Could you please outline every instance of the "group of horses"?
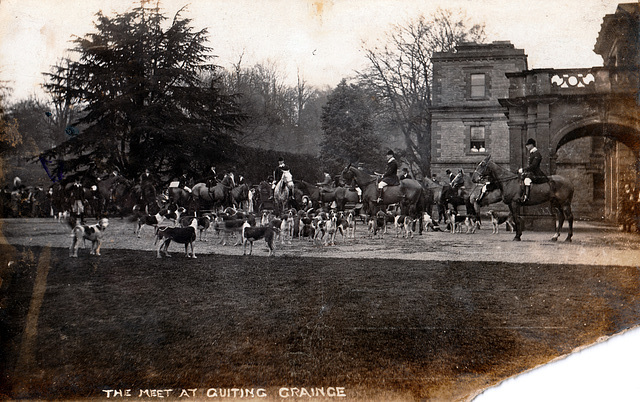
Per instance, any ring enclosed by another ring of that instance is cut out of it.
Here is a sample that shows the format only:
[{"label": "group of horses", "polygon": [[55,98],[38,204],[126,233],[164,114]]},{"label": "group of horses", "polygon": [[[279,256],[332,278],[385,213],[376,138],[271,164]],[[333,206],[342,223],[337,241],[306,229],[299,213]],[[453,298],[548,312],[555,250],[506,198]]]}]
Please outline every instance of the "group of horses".
[{"label": "group of horses", "polygon": [[555,233],[550,240],[557,241],[566,219],[568,226],[566,241],[570,242],[573,236],[573,217],[571,204],[575,188],[568,179],[559,175],[550,175],[547,183],[533,184],[527,201],[522,200],[523,188],[522,177],[500,166],[491,160],[491,155],[487,155],[477,166],[471,176],[464,176],[464,191],[459,191],[446,184],[439,184],[432,181],[426,181],[424,186],[418,181],[410,179],[403,179],[400,186],[385,187],[381,202],[378,202],[377,184],[379,178],[350,165],[343,170],[342,177],[348,181],[353,179],[362,190],[362,201],[371,213],[390,204],[399,204],[402,208],[402,213],[419,219],[424,212],[432,213],[432,206],[436,205],[439,219],[446,216],[445,210],[464,206],[467,214],[480,218],[478,214],[481,208],[496,203],[501,202],[507,205],[515,223],[515,241],[520,241],[524,227],[523,208],[548,203],[555,214]]},{"label": "group of horses", "polygon": [[[148,213],[155,213],[168,203],[182,207],[194,212],[232,207],[250,212],[272,209],[278,215],[292,208],[333,208],[343,212],[347,207],[361,209],[360,215],[372,216],[391,205],[397,206],[403,214],[418,220],[421,228],[424,212],[438,215],[438,220],[446,219],[446,210],[464,206],[466,215],[476,215],[482,207],[499,202],[507,205],[515,223],[515,240],[520,240],[524,224],[521,208],[549,202],[556,218],[555,233],[551,240],[557,240],[565,220],[569,223],[566,241],[571,241],[573,234],[573,219],[571,204],[574,190],[572,184],[565,178],[557,175],[549,176],[549,183],[533,184],[529,201],[521,203],[522,181],[519,175],[511,172],[492,161],[489,155],[478,164],[473,174],[464,176],[465,183],[462,192],[448,185],[428,180],[422,182],[412,179],[403,179],[398,186],[387,186],[378,201],[378,183],[380,178],[352,165],[345,166],[340,175],[343,183],[351,183],[352,186],[325,187],[301,180],[294,181],[288,171],[275,186],[265,181],[253,187],[245,182],[231,189],[218,182],[212,185],[197,183],[189,190],[174,186],[159,192],[151,183],[140,183],[115,175],[82,186],[82,200],[87,216],[126,216],[136,207]],[[15,210],[11,203],[24,202],[25,197],[39,206],[40,215],[47,211],[54,215],[69,210],[78,197],[73,187],[76,183],[54,183],[48,191],[35,189],[9,192],[5,191],[5,212]],[[354,185],[360,188],[360,195]]]}]

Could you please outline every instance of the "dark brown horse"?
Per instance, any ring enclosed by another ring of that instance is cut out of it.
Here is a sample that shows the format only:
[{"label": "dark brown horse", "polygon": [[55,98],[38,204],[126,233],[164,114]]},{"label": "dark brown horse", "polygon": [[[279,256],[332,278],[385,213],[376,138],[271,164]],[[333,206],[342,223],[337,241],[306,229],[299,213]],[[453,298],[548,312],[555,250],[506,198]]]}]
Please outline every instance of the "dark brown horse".
[{"label": "dark brown horse", "polygon": [[169,203],[182,207],[187,208],[189,205],[192,199],[191,193],[183,188],[177,187],[169,187],[168,190]]},{"label": "dark brown horse", "polygon": [[[246,201],[247,203],[249,200],[249,187],[245,182],[231,189],[231,200],[234,208],[238,208],[238,207],[242,208],[242,203]],[[249,209],[247,204],[247,210]]]},{"label": "dark brown horse", "polygon": [[223,184],[219,183],[212,187],[207,187],[206,183],[197,183],[193,188],[191,194],[197,211],[200,211],[203,207],[207,209],[214,209],[222,206],[225,199],[225,187]]},{"label": "dark brown horse", "polygon": [[301,181],[296,184],[302,191],[304,195],[308,195],[315,209],[321,203],[325,205],[331,205],[334,201],[338,211],[344,211],[346,203],[352,203],[357,204],[359,201],[358,193],[354,190],[344,187],[324,188],[305,181]]},{"label": "dark brown horse", "polygon": [[119,210],[118,206],[116,204],[116,198],[122,198],[125,191],[130,189],[132,185],[127,179],[119,175],[116,176],[112,175],[104,179],[97,181],[98,204],[97,211],[98,216],[103,216],[109,212]]},{"label": "dark brown horse", "polygon": [[476,212],[479,213],[481,208],[488,206],[495,203],[502,202],[502,192],[496,183],[489,182],[485,184],[477,183],[469,195],[469,202],[473,205]]},{"label": "dark brown horse", "polygon": [[342,171],[342,176],[347,183],[354,179],[356,183],[362,190],[362,201],[367,209],[367,213],[371,216],[375,214],[380,207],[385,208],[391,204],[400,204],[403,214],[411,215],[417,218],[422,218],[422,212],[426,212],[423,197],[424,192],[421,185],[418,181],[411,179],[404,179],[399,186],[387,186],[384,190],[381,204],[377,203],[378,191],[377,185],[378,181],[377,176],[371,175],[353,166],[349,165]]},{"label": "dark brown horse", "polygon": [[515,240],[520,242],[523,228],[523,220],[520,214],[520,207],[540,204],[548,202],[556,214],[555,233],[551,240],[556,241],[560,235],[565,218],[568,222],[568,233],[566,241],[570,242],[573,234],[573,218],[571,206],[574,188],[571,182],[562,176],[556,175],[549,176],[550,182],[532,185],[529,201],[520,203],[521,191],[521,180],[519,176],[499,166],[490,159],[490,154],[477,166],[473,176],[473,182],[480,182],[483,178],[495,184],[501,193],[503,202],[508,205],[514,219],[516,230]]}]

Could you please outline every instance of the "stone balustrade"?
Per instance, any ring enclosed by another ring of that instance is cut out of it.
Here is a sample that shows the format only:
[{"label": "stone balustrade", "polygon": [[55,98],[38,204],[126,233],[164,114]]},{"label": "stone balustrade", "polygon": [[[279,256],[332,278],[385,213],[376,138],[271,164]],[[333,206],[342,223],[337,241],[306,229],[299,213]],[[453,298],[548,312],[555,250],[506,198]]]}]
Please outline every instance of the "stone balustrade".
[{"label": "stone balustrade", "polygon": [[519,98],[529,96],[560,95],[581,95],[615,93],[630,94],[640,92],[640,68],[620,68],[592,67],[594,68],[570,69],[537,69],[514,73],[507,73],[510,83],[509,98]]}]

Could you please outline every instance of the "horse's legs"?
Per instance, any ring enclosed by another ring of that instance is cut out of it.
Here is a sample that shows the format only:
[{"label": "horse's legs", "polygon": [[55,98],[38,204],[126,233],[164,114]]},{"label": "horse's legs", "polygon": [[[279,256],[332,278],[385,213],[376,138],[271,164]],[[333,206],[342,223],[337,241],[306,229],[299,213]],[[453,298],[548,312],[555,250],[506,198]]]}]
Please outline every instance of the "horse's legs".
[{"label": "horse's legs", "polygon": [[571,207],[570,203],[566,203],[563,207],[563,212],[568,222],[568,234],[566,239],[565,240],[566,242],[570,242],[572,241],[573,229],[573,216]]},{"label": "horse's legs", "polygon": [[521,241],[522,230],[523,224],[523,220],[520,214],[520,206],[516,202],[512,202],[509,206],[510,211],[512,215],[514,222],[516,234],[512,241]]},{"label": "horse's legs", "polygon": [[564,215],[559,205],[552,201],[550,206],[553,210],[555,215],[554,224],[554,228],[555,232],[550,241],[557,241],[560,235],[560,233],[564,223]]}]

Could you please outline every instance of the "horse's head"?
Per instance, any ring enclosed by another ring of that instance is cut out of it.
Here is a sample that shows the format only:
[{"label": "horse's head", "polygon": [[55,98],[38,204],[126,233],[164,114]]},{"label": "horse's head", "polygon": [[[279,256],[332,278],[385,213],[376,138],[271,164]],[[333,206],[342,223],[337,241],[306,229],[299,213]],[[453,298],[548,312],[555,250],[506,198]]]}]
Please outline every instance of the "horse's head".
[{"label": "horse's head", "polygon": [[491,157],[491,155],[487,155],[478,165],[475,170],[472,176],[472,180],[474,183],[478,183],[484,180],[488,176],[490,172],[489,171],[488,165]]},{"label": "horse's head", "polygon": [[281,179],[284,185],[286,185],[289,189],[293,189],[294,188],[294,184],[292,174],[291,175],[290,171],[283,171],[282,179]]}]

